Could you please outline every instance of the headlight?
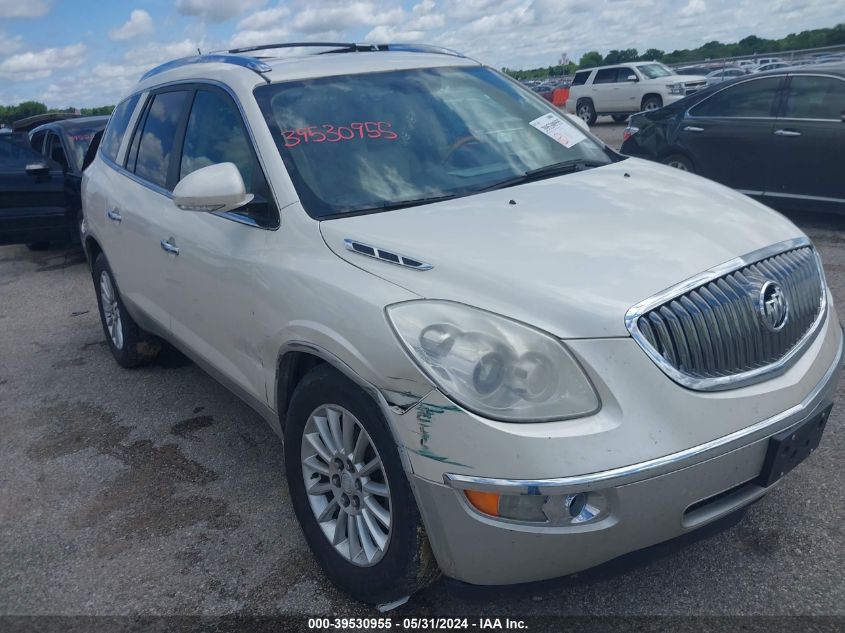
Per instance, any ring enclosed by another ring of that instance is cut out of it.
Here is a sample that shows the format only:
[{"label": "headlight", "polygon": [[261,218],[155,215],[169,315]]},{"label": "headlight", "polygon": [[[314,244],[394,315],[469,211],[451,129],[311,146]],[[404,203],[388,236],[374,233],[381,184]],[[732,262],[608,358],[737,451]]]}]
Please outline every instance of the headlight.
[{"label": "headlight", "polygon": [[677,94],[681,95],[685,94],[685,85],[682,83],[677,83],[673,84],[668,84],[667,86],[669,89],[670,94]]},{"label": "headlight", "polygon": [[531,327],[491,313],[452,302],[423,300],[396,304],[387,308],[387,316],[404,348],[433,383],[458,404],[485,417],[505,421],[538,422],[584,416],[599,410],[599,400],[590,382],[576,361],[560,341]]}]

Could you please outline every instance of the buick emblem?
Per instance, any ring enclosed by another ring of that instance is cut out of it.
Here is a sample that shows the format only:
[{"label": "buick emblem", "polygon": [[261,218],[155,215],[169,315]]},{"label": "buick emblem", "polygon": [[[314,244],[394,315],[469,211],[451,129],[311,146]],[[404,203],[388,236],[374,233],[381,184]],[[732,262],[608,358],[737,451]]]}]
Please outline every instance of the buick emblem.
[{"label": "buick emblem", "polygon": [[758,304],[758,313],[761,321],[768,331],[775,332],[781,330],[784,326],[788,317],[788,304],[787,299],[780,286],[776,283],[772,281],[768,281],[761,287]]}]

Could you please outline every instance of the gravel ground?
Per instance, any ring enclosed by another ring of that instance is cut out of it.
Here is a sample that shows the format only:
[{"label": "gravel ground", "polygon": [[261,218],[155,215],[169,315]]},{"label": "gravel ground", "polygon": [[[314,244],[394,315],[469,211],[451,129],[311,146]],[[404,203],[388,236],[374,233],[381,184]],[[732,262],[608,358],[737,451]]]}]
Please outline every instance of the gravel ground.
[{"label": "gravel ground", "polygon": [[[56,249],[36,254],[18,246],[0,249],[0,615],[326,614],[373,617],[375,610],[346,598],[327,581],[310,555],[288,502],[281,443],[257,415],[182,356],[170,352],[154,365],[130,371],[119,369],[106,349],[87,267],[75,250]],[[683,547],[669,546],[652,555],[572,578],[516,588],[479,589],[441,580],[392,614],[399,617],[418,614],[511,616],[574,615],[845,615],[845,420],[842,406],[835,409],[820,449],[732,528]],[[845,307],[845,219],[793,216],[819,247],[837,303]]]}]

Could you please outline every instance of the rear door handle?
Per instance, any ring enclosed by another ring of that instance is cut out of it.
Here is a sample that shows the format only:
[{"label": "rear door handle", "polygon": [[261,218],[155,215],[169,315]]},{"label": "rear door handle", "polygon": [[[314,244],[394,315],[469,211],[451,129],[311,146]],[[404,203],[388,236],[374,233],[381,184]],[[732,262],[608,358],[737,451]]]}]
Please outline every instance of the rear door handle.
[{"label": "rear door handle", "polygon": [[172,254],[178,256],[180,252],[180,250],[175,244],[174,238],[171,237],[167,240],[161,240],[160,244],[162,249],[167,252]]},{"label": "rear door handle", "polygon": [[797,137],[802,135],[799,131],[787,129],[779,129],[774,131],[774,134],[780,136],[793,137]]},{"label": "rear door handle", "polygon": [[704,128],[693,126],[685,126],[682,131],[697,133],[703,132]]},{"label": "rear door handle", "polygon": [[112,209],[107,212],[108,218],[113,221],[119,223],[122,221],[122,217],[120,213],[119,213],[117,209]]}]

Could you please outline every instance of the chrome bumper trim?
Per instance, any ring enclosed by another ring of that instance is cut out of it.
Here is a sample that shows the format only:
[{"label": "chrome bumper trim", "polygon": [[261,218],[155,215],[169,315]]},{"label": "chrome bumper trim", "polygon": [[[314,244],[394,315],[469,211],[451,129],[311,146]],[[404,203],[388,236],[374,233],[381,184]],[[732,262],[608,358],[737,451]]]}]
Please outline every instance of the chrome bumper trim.
[{"label": "chrome bumper trim", "polygon": [[579,490],[588,490],[637,481],[696,463],[705,459],[708,454],[752,436],[760,435],[770,428],[773,434],[779,424],[790,418],[796,418],[803,413],[810,415],[820,406],[819,397],[826,389],[842,364],[845,337],[840,337],[839,348],[834,361],[823,377],[802,402],[778,414],[735,432],[694,447],[642,462],[604,471],[575,476],[538,480],[491,478],[445,473],[443,482],[454,488],[498,492],[509,494],[558,494]]}]

